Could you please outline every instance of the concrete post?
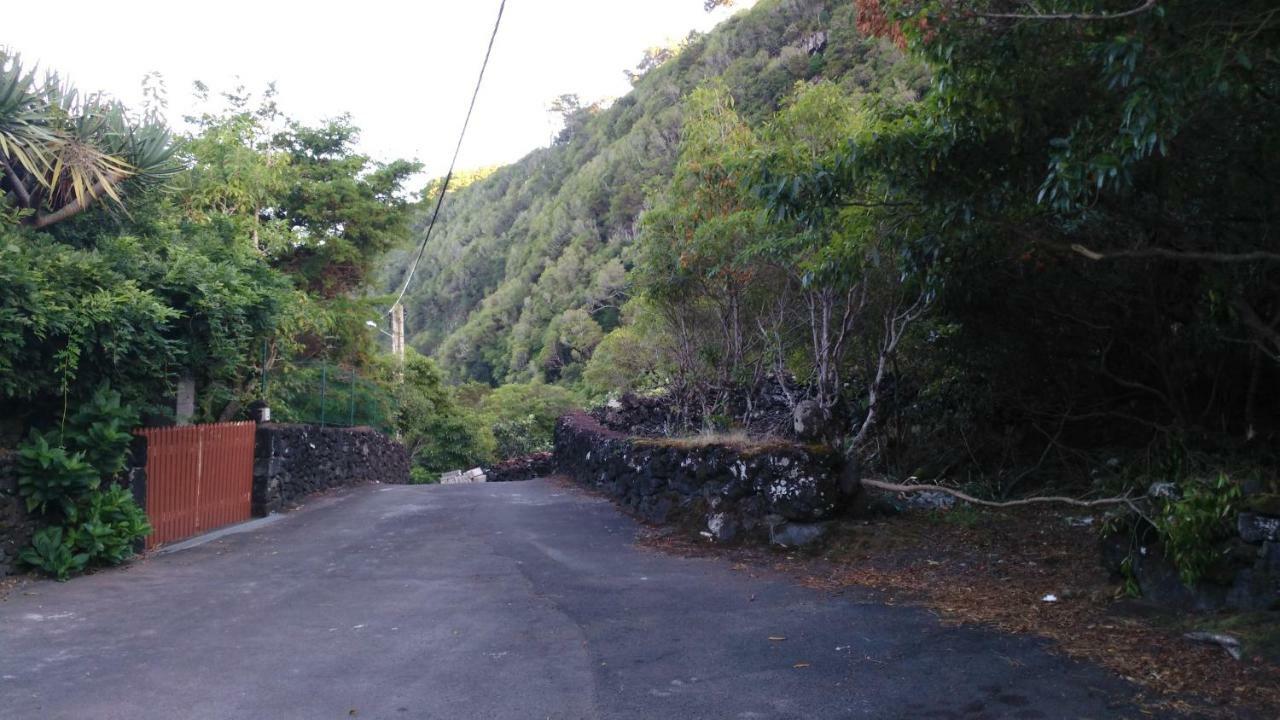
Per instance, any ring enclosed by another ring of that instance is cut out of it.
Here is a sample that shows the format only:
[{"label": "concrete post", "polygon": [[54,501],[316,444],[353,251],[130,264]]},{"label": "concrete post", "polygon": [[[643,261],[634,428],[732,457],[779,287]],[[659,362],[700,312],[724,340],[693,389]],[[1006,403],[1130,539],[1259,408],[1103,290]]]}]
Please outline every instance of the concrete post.
[{"label": "concrete post", "polygon": [[176,390],[175,421],[176,425],[190,425],[195,415],[196,387],[195,378],[189,373],[185,373],[178,381]]}]

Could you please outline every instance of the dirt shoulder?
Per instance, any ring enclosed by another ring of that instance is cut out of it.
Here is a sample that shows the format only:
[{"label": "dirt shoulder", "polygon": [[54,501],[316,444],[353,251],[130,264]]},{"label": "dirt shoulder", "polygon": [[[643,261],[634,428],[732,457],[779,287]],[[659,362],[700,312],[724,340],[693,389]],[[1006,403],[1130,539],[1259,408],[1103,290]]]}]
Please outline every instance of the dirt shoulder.
[{"label": "dirt shoulder", "polygon": [[[1064,655],[1100,664],[1144,689],[1143,701],[1154,711],[1218,718],[1254,717],[1275,718],[1280,711],[1280,668],[1274,656],[1280,612],[1238,616],[1174,614],[1155,610],[1125,597],[1100,563],[1095,519],[1090,526],[1081,514],[1035,508],[990,511],[961,507],[947,511],[913,511],[873,520],[841,522],[824,548],[810,552],[717,546],[660,528],[648,528],[639,542],[646,547],[684,555],[714,555],[732,560],[741,571],[765,567],[795,576],[801,583],[824,590],[858,587],[878,590],[888,604],[911,604],[931,608],[944,622],[977,624],[1047,638]],[[1182,636],[1192,629],[1232,629],[1244,638],[1246,655],[1237,662],[1218,645],[1193,642]]]}]

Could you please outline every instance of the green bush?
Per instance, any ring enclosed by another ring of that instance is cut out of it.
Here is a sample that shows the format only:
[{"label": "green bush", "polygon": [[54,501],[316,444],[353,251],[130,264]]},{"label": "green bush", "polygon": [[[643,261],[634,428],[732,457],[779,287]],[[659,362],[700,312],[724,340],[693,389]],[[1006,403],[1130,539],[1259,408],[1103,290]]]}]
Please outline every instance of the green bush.
[{"label": "green bush", "polygon": [[541,429],[539,418],[533,414],[498,420],[491,426],[496,443],[498,456],[505,459],[524,456],[533,453],[552,450],[552,437]]},{"label": "green bush", "polygon": [[112,486],[104,490],[90,493],[68,517],[67,542],[75,549],[86,555],[90,564],[117,565],[132,556],[134,543],[151,532],[151,527],[143,510],[138,506],[129,492],[120,486]]},{"label": "green bush", "polygon": [[1182,487],[1181,497],[1164,502],[1152,520],[1167,555],[1177,568],[1181,578],[1187,585],[1193,585],[1199,581],[1218,559],[1214,549],[1218,542],[1229,535],[1241,489],[1225,475],[1220,473],[1214,482],[1186,482]]},{"label": "green bush", "polygon": [[18,491],[25,500],[28,512],[49,513],[51,509],[64,512],[74,506],[76,500],[84,494],[97,488],[100,482],[100,475],[97,469],[85,461],[85,452],[70,452],[59,444],[49,442],[54,433],[44,434],[32,429],[29,440],[19,447],[17,455]]},{"label": "green bush", "polygon": [[140,397],[144,387],[163,386],[170,377],[169,368],[181,362],[181,351],[167,336],[179,311],[166,305],[156,293],[144,287],[151,259],[135,245],[119,244],[83,250],[26,230],[0,226],[0,409],[14,417],[34,416],[40,420],[58,417],[68,394],[73,402],[90,393],[101,378],[110,378],[117,387],[133,388]]},{"label": "green bush", "polygon": [[585,366],[582,377],[584,388],[593,401],[601,401],[610,395],[630,392],[645,393],[667,386],[671,374],[667,354],[669,341],[649,326],[627,325],[613,330],[596,346],[595,351]]},{"label": "green bush", "polygon": [[427,484],[435,484],[439,483],[439,474],[419,465],[414,464],[410,469],[410,484],[420,485]]},{"label": "green bush", "polygon": [[131,430],[139,425],[138,413],[130,406],[123,404],[121,395],[103,383],[68,421],[66,443],[81,450],[86,461],[103,476],[112,477],[124,470],[129,447],[133,440]]},{"label": "green bush", "polygon": [[40,530],[34,535],[32,546],[22,550],[19,555],[20,560],[29,565],[45,572],[61,581],[66,580],[73,573],[83,571],[89,560],[87,553],[74,553],[71,543],[65,541],[62,528],[58,526],[50,526]]},{"label": "green bush", "polygon": [[410,349],[406,354],[403,367],[390,357],[380,358],[373,364],[371,377],[386,394],[390,428],[408,450],[413,459],[411,481],[417,483],[433,482],[439,472],[482,465],[492,460],[494,444],[488,425],[472,409],[460,406],[454,390],[446,385],[436,362]]},{"label": "green bush", "polygon": [[133,555],[134,542],[152,532],[143,510],[137,506],[129,492],[118,486],[113,486],[103,491],[94,491],[82,498],[79,504],[67,508],[65,524],[47,526],[36,533],[31,546],[19,553],[19,560],[62,581],[90,566],[97,565],[118,565]]},{"label": "green bush", "polygon": [[480,411],[489,421],[497,446],[499,460],[547,449],[551,446],[555,423],[560,416],[580,405],[579,399],[569,390],[560,386],[535,382],[510,384],[498,388],[482,399]]},{"label": "green bush", "polygon": [[413,452],[414,465],[421,468],[430,475],[450,470],[470,468],[490,462],[494,454],[494,437],[488,426],[476,414],[452,407],[448,412],[425,417],[419,428],[420,435]]},{"label": "green bush", "polygon": [[127,490],[115,484],[99,489],[123,470],[132,436],[127,430],[137,422],[136,415],[109,386],[103,385],[70,419],[64,431],[42,433],[33,429],[28,440],[18,450],[18,486],[29,512],[38,512],[48,524],[36,533],[31,546],[19,553],[22,561],[61,580],[92,565],[117,565],[132,556],[134,543],[152,531],[145,514]]}]

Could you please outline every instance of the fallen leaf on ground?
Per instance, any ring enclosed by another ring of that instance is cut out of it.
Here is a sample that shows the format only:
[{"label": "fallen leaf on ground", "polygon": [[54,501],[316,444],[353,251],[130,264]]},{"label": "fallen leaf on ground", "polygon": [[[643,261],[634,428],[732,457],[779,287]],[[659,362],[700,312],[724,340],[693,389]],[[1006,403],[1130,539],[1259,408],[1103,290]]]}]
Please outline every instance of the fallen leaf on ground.
[{"label": "fallen leaf on ground", "polygon": [[[916,605],[935,610],[945,625],[977,624],[1012,633],[1026,633],[1052,640],[1058,651],[1075,659],[1091,660],[1143,687],[1139,701],[1161,714],[1180,713],[1218,720],[1246,717],[1276,717],[1273,709],[1280,706],[1280,665],[1270,660],[1251,662],[1228,660],[1215,644],[1190,642],[1181,635],[1190,629],[1161,618],[1129,615],[1128,605],[1114,600],[1119,590],[1098,557],[1096,529],[1053,526],[1053,511],[1025,509],[982,513],[976,525],[951,524],[925,512],[839,526],[821,552],[805,556],[786,556],[763,547],[706,547],[674,533],[646,532],[639,538],[642,547],[685,556],[720,557],[752,567],[770,568],[798,579],[803,585],[833,593],[854,587],[881,591],[880,603]],[[1046,588],[1069,588],[1080,593],[1082,600],[1044,602]],[[1057,557],[1054,563],[1037,563],[1032,558]]]}]

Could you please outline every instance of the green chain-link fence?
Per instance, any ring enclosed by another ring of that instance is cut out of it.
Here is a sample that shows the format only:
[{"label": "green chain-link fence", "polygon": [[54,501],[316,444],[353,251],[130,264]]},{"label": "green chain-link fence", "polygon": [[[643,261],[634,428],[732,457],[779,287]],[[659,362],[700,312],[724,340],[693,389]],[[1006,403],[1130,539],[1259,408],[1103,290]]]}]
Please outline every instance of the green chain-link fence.
[{"label": "green chain-link fence", "polygon": [[262,395],[270,407],[273,421],[287,423],[305,423],[326,426],[368,426],[390,432],[395,408],[395,398],[388,389],[360,375],[355,369],[323,360],[281,362],[263,373]]}]

